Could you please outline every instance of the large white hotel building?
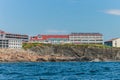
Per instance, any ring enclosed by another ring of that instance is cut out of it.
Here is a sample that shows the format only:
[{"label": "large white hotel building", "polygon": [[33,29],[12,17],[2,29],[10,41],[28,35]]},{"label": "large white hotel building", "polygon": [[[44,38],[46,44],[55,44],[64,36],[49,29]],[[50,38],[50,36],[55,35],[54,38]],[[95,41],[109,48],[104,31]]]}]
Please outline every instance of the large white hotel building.
[{"label": "large white hotel building", "polygon": [[18,34],[8,33],[1,30],[0,31],[0,48],[22,48],[22,43],[24,42],[28,42],[29,38],[28,35],[24,35]]},{"label": "large white hotel building", "polygon": [[100,33],[72,33],[69,35],[69,39],[71,43],[78,44],[103,44],[103,35]]}]

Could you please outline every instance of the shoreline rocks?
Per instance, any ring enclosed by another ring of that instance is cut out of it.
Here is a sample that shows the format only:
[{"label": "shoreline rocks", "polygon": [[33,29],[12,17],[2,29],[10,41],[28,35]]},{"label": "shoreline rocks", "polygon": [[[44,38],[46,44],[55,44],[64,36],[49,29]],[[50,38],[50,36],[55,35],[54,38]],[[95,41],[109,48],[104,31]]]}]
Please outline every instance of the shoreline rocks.
[{"label": "shoreline rocks", "polygon": [[15,49],[0,49],[0,62],[45,62],[52,61],[50,62],[63,61],[69,61],[73,59],[70,57],[65,57],[50,55],[41,55],[31,51],[27,51],[22,49],[17,50]]},{"label": "shoreline rocks", "polygon": [[110,49],[106,48],[108,49],[98,48],[83,48],[82,46],[82,48],[78,46],[79,47],[69,46],[71,47],[60,46],[62,47],[58,46],[44,46],[40,47],[33,47],[27,50],[21,49],[0,49],[0,62],[56,62],[60,61],[58,62],[69,61],[73,61],[88,62],[88,61],[90,62],[94,62],[111,61],[120,61],[120,49]]}]

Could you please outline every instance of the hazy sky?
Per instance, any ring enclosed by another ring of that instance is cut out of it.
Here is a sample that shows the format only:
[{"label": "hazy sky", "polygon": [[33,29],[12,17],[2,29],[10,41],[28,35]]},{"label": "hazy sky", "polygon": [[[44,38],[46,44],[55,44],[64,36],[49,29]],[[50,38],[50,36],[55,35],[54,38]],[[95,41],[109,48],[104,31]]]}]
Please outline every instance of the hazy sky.
[{"label": "hazy sky", "polygon": [[113,38],[120,37],[120,0],[0,0],[0,29],[8,32],[15,33],[26,34],[30,35],[45,34],[67,34],[73,32],[98,32],[103,34],[104,35],[104,39],[107,40]]}]

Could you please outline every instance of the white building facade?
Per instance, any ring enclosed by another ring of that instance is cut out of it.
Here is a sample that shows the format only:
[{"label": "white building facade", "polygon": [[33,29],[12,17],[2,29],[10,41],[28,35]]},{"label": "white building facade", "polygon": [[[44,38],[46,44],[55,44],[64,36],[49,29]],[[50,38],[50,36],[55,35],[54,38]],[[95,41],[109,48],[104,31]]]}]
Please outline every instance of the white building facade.
[{"label": "white building facade", "polygon": [[18,49],[22,48],[22,40],[18,39],[9,39],[8,46],[8,48],[20,48]]},{"label": "white building facade", "polygon": [[71,43],[76,44],[103,44],[103,35],[99,33],[72,33],[69,35],[69,39]]},{"label": "white building facade", "polygon": [[15,34],[7,33],[1,30],[0,31],[0,48],[15,48],[19,49],[22,48],[22,43],[24,42],[28,42],[29,37],[28,36],[28,35]]},{"label": "white building facade", "polygon": [[113,39],[112,39],[108,41],[107,40],[104,44],[108,46],[115,47],[120,47],[120,38],[115,38]]}]

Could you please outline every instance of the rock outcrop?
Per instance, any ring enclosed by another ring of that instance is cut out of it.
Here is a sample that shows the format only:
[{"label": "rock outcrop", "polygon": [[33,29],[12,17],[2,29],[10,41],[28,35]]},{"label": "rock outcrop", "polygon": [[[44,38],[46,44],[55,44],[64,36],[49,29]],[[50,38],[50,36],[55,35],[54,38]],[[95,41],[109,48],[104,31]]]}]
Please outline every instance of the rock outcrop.
[{"label": "rock outcrop", "polygon": [[42,46],[32,47],[26,50],[22,49],[0,49],[0,61],[3,62],[14,62],[18,61],[16,62],[27,61],[35,62],[48,61],[53,61],[51,62],[60,61],[96,61],[94,62],[103,61],[119,61],[120,59],[120,49],[118,48],[103,48],[93,47],[89,47],[73,46],[64,46],[56,45],[53,45],[49,46]]},{"label": "rock outcrop", "polygon": [[37,53],[37,54],[44,55],[51,55],[55,57],[57,56],[62,57],[66,58],[64,59],[71,58],[76,61],[119,61],[120,59],[120,48],[103,48],[93,47],[89,47],[73,46],[62,46],[56,45],[58,46],[53,45],[55,46],[47,46],[37,47],[33,47],[28,50],[30,50]]}]

